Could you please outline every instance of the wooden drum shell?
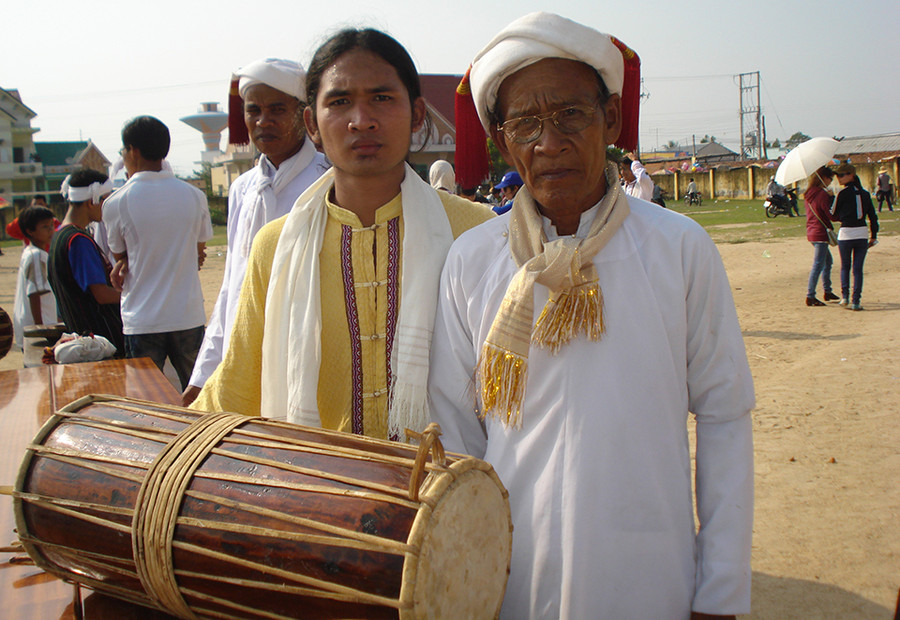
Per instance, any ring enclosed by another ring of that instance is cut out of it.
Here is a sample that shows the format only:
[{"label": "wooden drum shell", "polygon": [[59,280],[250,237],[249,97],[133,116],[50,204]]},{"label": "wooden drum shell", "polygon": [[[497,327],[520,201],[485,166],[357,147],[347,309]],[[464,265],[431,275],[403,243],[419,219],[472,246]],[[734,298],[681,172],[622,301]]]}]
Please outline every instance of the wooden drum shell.
[{"label": "wooden drum shell", "polygon": [[418,493],[409,489],[417,447],[248,417],[216,444],[191,475],[177,509],[170,540],[174,585],[186,608],[173,608],[151,592],[137,570],[134,528],[136,505],[151,464],[171,441],[202,416],[191,410],[116,397],[96,396],[76,401],[51,418],[42,428],[23,460],[13,498],[19,537],[31,557],[46,571],[108,594],[185,617],[233,618],[435,617],[495,617],[499,612],[508,572],[511,544],[511,524],[506,492],[490,465],[477,459],[451,454],[445,464],[429,462]]}]

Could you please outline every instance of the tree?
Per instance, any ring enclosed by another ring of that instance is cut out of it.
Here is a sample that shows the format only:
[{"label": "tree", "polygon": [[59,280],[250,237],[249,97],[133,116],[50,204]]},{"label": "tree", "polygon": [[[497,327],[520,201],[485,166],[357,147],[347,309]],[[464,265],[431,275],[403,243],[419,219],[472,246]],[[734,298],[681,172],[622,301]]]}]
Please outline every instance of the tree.
[{"label": "tree", "polygon": [[786,148],[793,148],[801,143],[811,139],[809,136],[801,132],[796,132],[790,136],[785,143]]},{"label": "tree", "polygon": [[213,196],[212,191],[212,164],[208,162],[201,162],[201,170],[194,170],[194,176],[204,182],[205,188],[205,192],[208,198]]}]

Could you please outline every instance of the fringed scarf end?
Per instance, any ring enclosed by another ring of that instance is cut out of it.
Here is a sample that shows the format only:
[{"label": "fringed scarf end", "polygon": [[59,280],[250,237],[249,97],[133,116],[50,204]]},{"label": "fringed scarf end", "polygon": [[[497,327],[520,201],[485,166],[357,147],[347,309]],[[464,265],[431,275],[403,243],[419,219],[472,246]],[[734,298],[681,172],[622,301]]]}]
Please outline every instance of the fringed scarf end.
[{"label": "fringed scarf end", "polygon": [[602,293],[597,282],[562,292],[558,297],[552,298],[544,307],[535,325],[532,336],[532,342],[556,354],[562,346],[574,339],[581,332],[591,341],[599,341],[605,331]]},{"label": "fringed scarf end", "polygon": [[391,402],[388,417],[388,437],[395,437],[402,442],[406,441],[406,429],[410,429],[416,432],[422,432],[428,423],[430,418],[427,395],[427,391],[425,387],[402,382],[395,382],[391,394]]},{"label": "fringed scarf end", "polygon": [[478,364],[477,373],[482,408],[480,414],[482,420],[488,415],[501,422],[507,427],[522,428],[521,406],[524,396],[527,374],[527,359],[495,345],[485,342]]}]

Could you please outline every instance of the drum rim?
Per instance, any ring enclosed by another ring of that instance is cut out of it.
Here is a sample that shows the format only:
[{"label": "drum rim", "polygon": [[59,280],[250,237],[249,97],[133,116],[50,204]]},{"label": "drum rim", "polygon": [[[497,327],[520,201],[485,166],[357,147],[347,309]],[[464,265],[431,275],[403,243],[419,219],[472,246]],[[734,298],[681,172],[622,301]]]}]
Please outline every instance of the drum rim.
[{"label": "drum rim", "polygon": [[[466,455],[452,454],[457,458],[462,458],[450,464],[445,471],[431,472],[422,483],[419,494],[420,507],[415,517],[407,539],[407,544],[415,548],[417,552],[407,552],[401,575],[401,589],[399,597],[399,612],[401,620],[410,620],[421,617],[415,606],[415,592],[423,541],[430,531],[430,524],[435,508],[442,497],[454,484],[458,479],[474,470],[485,474],[496,484],[507,507],[507,518],[510,535],[513,530],[507,490],[491,465],[485,461]],[[493,617],[498,617],[508,581],[506,579]],[[507,576],[510,567],[512,546],[510,542],[506,558]]]},{"label": "drum rim", "polygon": [[[61,571],[43,554],[41,546],[29,541],[32,537],[28,529],[24,513],[24,501],[22,496],[26,479],[36,453],[32,446],[42,445],[47,436],[67,417],[59,413],[74,413],[94,403],[105,402],[112,400],[123,400],[124,397],[102,394],[89,394],[69,403],[52,414],[37,432],[26,450],[18,471],[14,488],[13,499],[13,510],[17,534],[24,549],[39,569],[65,579],[65,573]],[[147,402],[134,399],[127,399],[137,402]]]}]

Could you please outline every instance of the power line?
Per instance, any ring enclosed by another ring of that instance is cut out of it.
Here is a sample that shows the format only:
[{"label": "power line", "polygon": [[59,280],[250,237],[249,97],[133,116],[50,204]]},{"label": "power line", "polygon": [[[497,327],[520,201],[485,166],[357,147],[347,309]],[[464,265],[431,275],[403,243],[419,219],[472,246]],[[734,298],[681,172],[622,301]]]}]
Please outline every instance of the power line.
[{"label": "power line", "polygon": [[653,77],[645,77],[644,79],[651,81],[687,81],[726,78],[733,78],[735,74],[709,74],[705,75],[677,76]]}]

